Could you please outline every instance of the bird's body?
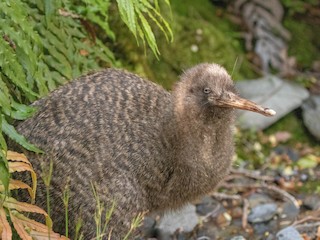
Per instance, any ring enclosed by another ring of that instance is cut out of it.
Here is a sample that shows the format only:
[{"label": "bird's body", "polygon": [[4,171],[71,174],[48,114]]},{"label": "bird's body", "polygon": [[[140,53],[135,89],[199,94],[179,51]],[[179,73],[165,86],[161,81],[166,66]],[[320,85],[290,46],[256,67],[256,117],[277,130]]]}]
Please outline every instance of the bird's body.
[{"label": "bird's body", "polygon": [[[163,211],[178,208],[189,202],[213,191],[218,182],[228,173],[233,153],[232,128],[234,115],[233,108],[221,106],[215,100],[235,91],[231,79],[224,69],[214,64],[202,64],[187,71],[171,93],[151,82],[144,80],[133,74],[119,70],[109,69],[82,77],[58,89],[47,97],[34,103],[38,110],[36,114],[18,125],[17,130],[31,142],[46,152],[45,156],[27,153],[37,172],[41,172],[41,164],[49,165],[51,159],[53,163],[53,173],[51,187],[51,211],[55,227],[64,226],[64,210],[60,194],[69,181],[71,193],[69,210],[73,220],[78,214],[83,220],[83,229],[86,240],[95,236],[94,212],[96,205],[92,192],[91,182],[95,184],[102,203],[110,207],[114,200],[116,206],[107,230],[112,230],[112,239],[121,239],[129,229],[131,220],[139,213],[144,212]],[[37,203],[45,207],[44,185],[40,182]],[[71,230],[75,225],[75,221],[71,221]]]}]

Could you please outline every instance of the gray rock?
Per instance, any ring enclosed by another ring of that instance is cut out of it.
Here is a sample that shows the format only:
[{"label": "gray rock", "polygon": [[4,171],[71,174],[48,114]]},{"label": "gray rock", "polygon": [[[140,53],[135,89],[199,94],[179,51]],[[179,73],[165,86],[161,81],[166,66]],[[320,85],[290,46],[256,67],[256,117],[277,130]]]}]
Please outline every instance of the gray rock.
[{"label": "gray rock", "polygon": [[148,217],[144,217],[143,223],[141,229],[142,233],[145,238],[149,238],[153,237],[156,233],[155,230],[156,222],[154,218],[150,217],[146,216]]},{"label": "gray rock", "polygon": [[253,208],[259,205],[268,203],[272,203],[273,201],[268,195],[261,193],[252,193],[248,198],[249,205],[252,209]]},{"label": "gray rock", "polygon": [[208,213],[215,212],[215,210],[217,215],[219,212],[219,206],[220,204],[216,200],[209,196],[205,196],[200,203],[196,205],[196,211],[199,215],[204,216],[208,214]]},{"label": "gray rock", "polygon": [[312,135],[314,135],[319,141],[320,139],[320,96],[312,96],[302,105],[303,111],[303,119],[306,126]]},{"label": "gray rock", "polygon": [[312,211],[320,210],[320,196],[317,194],[312,194],[314,195],[309,195],[305,198],[303,202],[303,206],[307,208],[307,209],[314,210]]},{"label": "gray rock", "polygon": [[243,236],[239,235],[240,236],[235,236],[230,239],[231,240],[246,240]]},{"label": "gray rock", "polygon": [[279,240],[303,240],[303,239],[299,233],[294,227],[290,226],[290,227],[285,228],[278,232],[276,236],[276,239]]},{"label": "gray rock", "polygon": [[187,205],[179,211],[167,213],[160,221],[157,227],[158,232],[160,236],[165,236],[173,234],[177,229],[181,229],[184,232],[191,232],[198,223],[198,217],[196,213],[196,208],[194,205],[188,204],[190,205]]},{"label": "gray rock", "polygon": [[237,83],[236,85],[240,95],[258,103],[264,106],[274,109],[277,113],[274,117],[265,117],[256,113],[245,111],[239,112],[238,121],[239,126],[244,129],[252,128],[258,130],[264,129],[272,124],[293,110],[301,106],[302,102],[309,97],[309,92],[305,89],[297,85],[283,80],[275,76],[270,75],[256,80],[242,81]]},{"label": "gray rock", "polygon": [[299,215],[300,209],[296,207],[293,203],[289,202],[285,202],[287,203],[284,203],[282,207],[283,209],[281,216],[281,218],[291,220],[291,221],[295,220],[298,215]]},{"label": "gray rock", "polygon": [[252,223],[258,223],[265,222],[271,220],[276,213],[277,211],[277,205],[273,203],[269,203],[265,204],[257,205],[256,207],[252,208],[250,213],[248,217],[248,221]]}]

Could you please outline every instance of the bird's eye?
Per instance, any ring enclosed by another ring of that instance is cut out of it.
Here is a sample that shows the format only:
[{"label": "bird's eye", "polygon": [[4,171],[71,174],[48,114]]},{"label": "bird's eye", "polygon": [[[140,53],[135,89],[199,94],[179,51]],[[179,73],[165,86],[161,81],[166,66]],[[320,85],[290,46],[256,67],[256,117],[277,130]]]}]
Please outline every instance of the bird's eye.
[{"label": "bird's eye", "polygon": [[206,95],[207,94],[211,93],[211,89],[209,88],[204,88],[203,91]]}]

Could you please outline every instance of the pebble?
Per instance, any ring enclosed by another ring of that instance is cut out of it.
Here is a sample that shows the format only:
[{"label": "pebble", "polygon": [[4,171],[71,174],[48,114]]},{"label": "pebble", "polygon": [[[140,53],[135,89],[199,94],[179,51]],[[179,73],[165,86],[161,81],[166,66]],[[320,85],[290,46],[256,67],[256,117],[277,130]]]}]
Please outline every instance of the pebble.
[{"label": "pebble", "polygon": [[264,204],[258,205],[251,209],[251,211],[248,217],[248,221],[252,223],[259,223],[268,221],[272,219],[277,212],[277,205],[273,203],[266,203],[268,204]]},{"label": "pebble", "polygon": [[286,155],[293,161],[298,161],[300,159],[300,155],[299,154],[296,150],[291,148],[292,147],[282,146],[277,146],[274,150],[274,152],[278,155]]},{"label": "pebble", "polygon": [[273,201],[268,195],[261,193],[252,193],[248,198],[249,205],[252,209],[253,208],[259,205],[268,203],[272,203]]},{"label": "pebble", "polygon": [[303,240],[303,239],[299,233],[294,227],[290,226],[290,227],[285,228],[278,232],[276,236],[276,239],[279,240]]},{"label": "pebble", "polygon": [[239,235],[237,236],[235,236],[230,239],[231,240],[246,240],[243,236]]},{"label": "pebble", "polygon": [[196,210],[199,215],[204,216],[215,211],[216,210],[218,214],[220,206],[220,204],[219,202],[215,200],[212,197],[208,196],[207,196],[202,199],[201,203],[197,204],[196,206]]},{"label": "pebble", "polygon": [[298,216],[300,211],[294,204],[290,202],[285,202],[282,207],[283,209],[281,214],[281,218],[283,219],[290,220],[295,220],[297,216]]},{"label": "pebble", "polygon": [[[196,207],[193,205],[189,204],[185,206],[185,207],[178,211],[174,212],[166,213],[160,221],[157,227],[157,231],[160,236],[164,236],[171,235],[176,232],[176,230],[180,229],[184,232],[191,232],[195,227],[198,223],[198,217],[196,213]],[[164,239],[166,238],[161,238]]]},{"label": "pebble", "polygon": [[303,206],[307,208],[308,209],[312,210],[316,210],[320,209],[320,198],[319,194],[312,194],[314,195],[310,195],[305,198],[303,202]]},{"label": "pebble", "polygon": [[319,141],[320,139],[320,96],[318,95],[313,95],[315,96],[311,96],[302,106],[303,110],[303,119],[306,126],[312,135],[314,135]]}]

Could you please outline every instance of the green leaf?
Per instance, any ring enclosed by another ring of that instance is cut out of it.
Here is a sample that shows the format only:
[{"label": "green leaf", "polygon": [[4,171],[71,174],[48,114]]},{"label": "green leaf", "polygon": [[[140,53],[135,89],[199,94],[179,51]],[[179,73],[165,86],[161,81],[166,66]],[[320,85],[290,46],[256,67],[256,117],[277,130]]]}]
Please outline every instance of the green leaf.
[{"label": "green leaf", "polygon": [[30,100],[31,100],[36,96],[38,96],[38,94],[34,92],[30,89],[26,83],[25,78],[26,80],[26,76],[22,67],[19,63],[16,55],[11,48],[8,43],[4,41],[2,37],[0,37],[0,66],[2,73],[12,80],[13,83],[23,91]]},{"label": "green leaf", "polygon": [[[6,158],[7,145],[5,140],[3,136],[1,130],[0,133],[0,172],[0,182],[4,185],[5,191],[5,195],[8,195],[9,183],[9,179],[10,175],[9,173],[8,162]],[[2,122],[1,117],[0,119],[0,125]]]},{"label": "green leaf", "polygon": [[46,22],[48,26],[50,25],[52,17],[55,11],[55,6],[54,1],[50,0],[44,0],[44,6],[45,12]]},{"label": "green leaf", "polygon": [[142,14],[140,14],[138,15],[141,21],[143,27],[143,31],[146,37],[146,39],[151,49],[155,55],[156,56],[158,56],[160,53],[158,49],[155,37],[151,28],[149,24],[145,18]]},{"label": "green leaf", "polygon": [[135,12],[134,4],[133,4],[135,0],[117,0],[118,8],[122,19],[128,27],[129,29],[134,35],[137,39],[137,22]]},{"label": "green leaf", "polygon": [[5,195],[8,195],[9,189],[9,182],[10,176],[8,167],[5,165],[7,165],[6,162],[7,161],[3,153],[1,153],[0,156],[0,184],[1,182],[4,186],[5,190]]},{"label": "green leaf", "polygon": [[[5,155],[5,154],[7,150],[7,145],[2,133],[2,131],[0,131],[0,157],[5,160],[5,164],[8,169],[8,166],[7,161]],[[0,118],[0,127],[2,123],[2,118]]]},{"label": "green leaf", "polygon": [[318,165],[319,161],[318,163],[319,159],[316,156],[312,155],[308,155],[298,160],[297,164],[300,168],[301,169],[314,168]]},{"label": "green leaf", "polygon": [[36,109],[33,107],[22,104],[16,103],[18,102],[13,101],[12,104],[12,108],[16,109],[14,110],[16,111],[12,111],[11,116],[12,117],[15,119],[20,120],[24,120],[30,117],[35,113]]},{"label": "green leaf", "polygon": [[28,150],[37,153],[42,153],[44,152],[32,144],[29,143],[25,138],[25,137],[18,133],[13,126],[8,123],[3,115],[2,116],[2,130],[6,135],[19,144]]},{"label": "green leaf", "polygon": [[8,89],[6,85],[3,81],[0,74],[0,105],[2,112],[9,116],[11,111],[11,96]]}]

